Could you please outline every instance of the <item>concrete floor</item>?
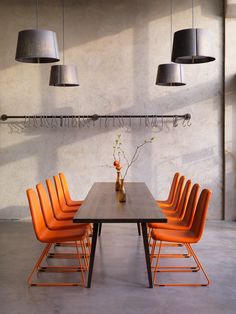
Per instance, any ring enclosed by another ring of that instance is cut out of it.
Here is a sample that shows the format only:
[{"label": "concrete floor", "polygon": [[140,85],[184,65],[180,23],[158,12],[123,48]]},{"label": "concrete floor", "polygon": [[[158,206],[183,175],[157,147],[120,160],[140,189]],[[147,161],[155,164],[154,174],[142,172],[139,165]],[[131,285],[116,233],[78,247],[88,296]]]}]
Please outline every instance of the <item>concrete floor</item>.
[{"label": "concrete floor", "polygon": [[0,228],[0,313],[52,313],[85,314],[102,313],[117,314],[145,313],[154,314],[160,313],[223,314],[236,313],[236,222],[208,222],[202,240],[194,247],[212,281],[210,287],[157,287],[149,290],[146,274],[142,238],[137,236],[136,225],[104,225],[102,235],[98,242],[94,270],[92,289],[76,287],[27,287],[26,279],[43,247],[35,238],[31,224],[27,222],[7,222],[1,221]]}]

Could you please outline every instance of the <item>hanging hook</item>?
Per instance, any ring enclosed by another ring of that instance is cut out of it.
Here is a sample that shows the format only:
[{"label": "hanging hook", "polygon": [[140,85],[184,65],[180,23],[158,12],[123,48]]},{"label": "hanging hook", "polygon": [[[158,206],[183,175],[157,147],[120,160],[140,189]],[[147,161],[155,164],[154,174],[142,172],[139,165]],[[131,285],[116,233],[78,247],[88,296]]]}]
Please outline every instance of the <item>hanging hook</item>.
[{"label": "hanging hook", "polygon": [[130,115],[129,120],[129,126],[131,129],[132,125],[132,117]]},{"label": "hanging hook", "polygon": [[150,125],[150,123],[148,115],[145,117],[145,127],[149,127]]},{"label": "hanging hook", "polygon": [[162,115],[161,122],[161,130],[163,130],[164,126],[164,117]]},{"label": "hanging hook", "polygon": [[140,115],[139,121],[139,125],[141,128],[142,124],[142,117]]},{"label": "hanging hook", "polygon": [[178,116],[173,116],[173,127],[177,127],[178,126],[177,117]]},{"label": "hanging hook", "polygon": [[33,125],[36,129],[38,126],[38,122],[36,114],[33,119]]},{"label": "hanging hook", "polygon": [[105,118],[104,126],[106,129],[109,125],[109,121],[107,115]]},{"label": "hanging hook", "polygon": [[191,127],[190,126],[193,124],[189,121],[191,120],[191,115],[189,114],[186,115],[187,119],[187,126]]},{"label": "hanging hook", "polygon": [[78,123],[77,125],[80,129],[81,125],[80,116],[78,116]]},{"label": "hanging hook", "polygon": [[76,117],[72,117],[72,119],[71,124],[73,128],[77,127],[77,121]]},{"label": "hanging hook", "polygon": [[[25,128],[29,127],[29,117],[27,116],[25,116],[24,125]],[[28,121],[27,122],[27,120],[28,120]]]}]

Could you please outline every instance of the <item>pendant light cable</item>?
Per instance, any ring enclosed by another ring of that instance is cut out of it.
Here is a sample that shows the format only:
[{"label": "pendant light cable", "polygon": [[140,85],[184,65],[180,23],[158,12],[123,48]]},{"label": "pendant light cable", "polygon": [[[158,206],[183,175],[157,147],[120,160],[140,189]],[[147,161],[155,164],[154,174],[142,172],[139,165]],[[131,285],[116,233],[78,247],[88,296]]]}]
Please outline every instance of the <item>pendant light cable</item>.
[{"label": "pendant light cable", "polygon": [[172,39],[173,27],[173,18],[172,14],[173,8],[172,0],[170,0],[170,56],[172,52],[172,43],[173,37]]},{"label": "pendant light cable", "polygon": [[62,39],[63,43],[63,66],[65,63],[65,58],[64,53],[65,55],[64,50],[65,47],[64,42],[65,42],[64,39],[64,0],[62,0],[62,24],[63,30],[62,31],[63,37],[63,41]]},{"label": "pendant light cable", "polygon": [[36,13],[36,29],[38,29],[38,23],[39,25],[38,20],[38,0],[36,0],[36,9],[35,7]]},{"label": "pendant light cable", "polygon": [[194,0],[192,0],[192,28],[194,28]]}]

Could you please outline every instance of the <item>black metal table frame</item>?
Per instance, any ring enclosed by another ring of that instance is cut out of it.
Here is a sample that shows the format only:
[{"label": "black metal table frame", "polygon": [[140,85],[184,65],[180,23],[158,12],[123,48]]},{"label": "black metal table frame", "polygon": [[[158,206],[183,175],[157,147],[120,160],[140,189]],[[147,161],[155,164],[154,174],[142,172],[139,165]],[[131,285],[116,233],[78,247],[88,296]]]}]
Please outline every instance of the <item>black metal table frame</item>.
[{"label": "black metal table frame", "polygon": [[[92,243],[90,256],[89,269],[87,283],[87,288],[91,287],[92,276],[95,257],[97,239],[98,231],[100,232],[101,230],[101,223],[95,222],[97,223],[93,223],[93,230]],[[145,254],[147,270],[149,283],[149,288],[153,288],[152,274],[151,269],[150,257],[149,250],[149,246],[147,232],[147,227],[146,222],[141,222],[142,230],[143,241]],[[138,220],[137,223],[139,223]]]}]

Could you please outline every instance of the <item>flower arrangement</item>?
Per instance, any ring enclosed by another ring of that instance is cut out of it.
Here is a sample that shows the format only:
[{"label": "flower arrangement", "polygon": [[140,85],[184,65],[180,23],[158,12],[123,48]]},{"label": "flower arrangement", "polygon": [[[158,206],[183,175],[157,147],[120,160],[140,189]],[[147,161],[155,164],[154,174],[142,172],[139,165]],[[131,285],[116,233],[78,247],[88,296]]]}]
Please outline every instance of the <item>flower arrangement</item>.
[{"label": "flower arrangement", "polygon": [[134,162],[137,161],[138,158],[140,153],[140,149],[147,144],[149,144],[153,142],[155,138],[153,137],[144,141],[144,142],[137,146],[131,160],[128,159],[123,149],[122,148],[121,135],[119,134],[116,139],[113,148],[113,157],[114,159],[113,166],[116,168],[117,172],[121,172],[122,167],[121,164],[121,157],[123,157],[127,165],[123,176],[121,174],[121,179],[123,179],[124,180],[127,175],[129,169]]}]

